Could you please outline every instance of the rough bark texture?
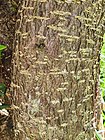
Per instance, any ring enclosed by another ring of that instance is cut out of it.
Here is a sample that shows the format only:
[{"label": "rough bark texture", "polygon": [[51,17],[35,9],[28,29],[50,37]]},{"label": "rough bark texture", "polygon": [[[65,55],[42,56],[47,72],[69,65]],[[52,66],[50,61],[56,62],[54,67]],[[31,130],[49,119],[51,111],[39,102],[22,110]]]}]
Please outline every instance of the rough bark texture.
[{"label": "rough bark texture", "polygon": [[93,138],[93,133],[94,129],[92,120],[97,113],[93,113],[97,106],[96,104],[98,91],[97,88],[98,84],[99,68],[99,51],[103,33],[104,21],[104,14],[105,4],[103,0],[74,0],[64,2],[60,0],[48,0],[50,1],[42,0],[38,1],[34,0],[23,0],[22,5],[18,13],[18,19],[16,25],[16,31],[14,47],[13,66],[13,77],[11,85],[11,90],[13,90],[13,94],[14,104],[19,107],[19,110],[14,111],[14,120],[16,136],[15,139],[20,140],[89,140]]},{"label": "rough bark texture", "polygon": [[[1,0],[0,3],[0,45],[6,45],[7,47],[7,49],[3,52],[2,59],[2,61],[0,58],[0,84],[3,83],[6,85],[8,93],[10,93],[9,90],[10,85],[11,81],[11,62],[12,54],[13,38],[15,34],[15,26],[16,16],[17,8],[16,6],[18,2],[17,0]],[[12,112],[10,111],[9,110],[10,115],[8,116],[6,116],[0,113],[0,140],[12,140],[14,136],[13,126],[12,115],[11,117]],[[8,98],[6,95],[2,101],[5,103],[11,103],[11,98]],[[0,98],[0,102],[1,104],[1,100]]]}]

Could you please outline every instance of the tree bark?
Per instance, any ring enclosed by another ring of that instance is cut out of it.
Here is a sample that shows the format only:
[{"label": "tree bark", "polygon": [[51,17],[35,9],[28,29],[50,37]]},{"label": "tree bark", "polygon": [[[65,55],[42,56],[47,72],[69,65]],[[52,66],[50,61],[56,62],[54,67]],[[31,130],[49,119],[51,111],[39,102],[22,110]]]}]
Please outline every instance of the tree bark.
[{"label": "tree bark", "polygon": [[84,0],[70,1],[50,0],[48,1],[44,0],[40,1],[30,0],[23,0],[22,4],[18,12],[18,19],[16,25],[16,30],[14,46],[13,67],[13,76],[11,86],[11,90],[13,93],[13,103],[20,108],[14,111],[13,119],[15,126],[15,132],[16,134],[15,139],[20,140],[31,140],[29,139],[38,140],[88,140],[94,138],[94,130],[93,123],[94,117],[98,118],[98,113],[95,112],[95,110],[99,111],[100,109],[99,105],[97,104],[99,99],[98,87],[99,77],[99,54],[102,38],[104,26],[104,14],[105,4],[103,0],[90,0],[86,1]]},{"label": "tree bark", "polygon": [[[10,94],[9,90],[11,81],[11,63],[12,53],[13,41],[15,33],[15,25],[17,9],[16,5],[18,5],[18,1],[16,0],[14,0],[15,5],[14,5],[12,0],[3,0],[1,1],[0,2],[0,45],[6,45],[7,47],[7,49],[3,51],[2,56],[2,60],[0,57],[0,84],[3,83],[5,84],[8,92]],[[9,112],[9,116],[7,116],[1,113],[1,109],[0,111],[0,139],[3,140],[12,140],[15,135],[13,128],[12,113],[12,111],[7,111]],[[6,95],[2,101],[1,100],[0,98],[0,104],[3,101],[3,103],[7,104],[7,103],[11,104],[11,98],[7,98],[7,96]]]}]

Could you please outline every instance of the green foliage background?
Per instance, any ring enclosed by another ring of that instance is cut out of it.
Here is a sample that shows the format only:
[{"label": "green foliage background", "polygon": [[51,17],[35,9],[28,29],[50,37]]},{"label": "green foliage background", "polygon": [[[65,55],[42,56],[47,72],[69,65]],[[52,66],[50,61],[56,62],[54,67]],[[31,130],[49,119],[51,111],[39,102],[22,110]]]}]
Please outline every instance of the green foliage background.
[{"label": "green foliage background", "polygon": [[[105,35],[104,33],[103,39],[101,51],[100,58],[100,91],[102,99],[103,104],[105,101]],[[96,130],[96,139],[99,140],[103,140],[103,139],[99,133],[100,132]],[[105,126],[105,110],[102,110],[102,114],[103,122],[104,128]]]},{"label": "green foliage background", "polygon": [[100,63],[100,88],[103,99],[105,102],[105,35],[104,33],[103,41],[102,50],[101,48],[100,60],[101,58]]}]

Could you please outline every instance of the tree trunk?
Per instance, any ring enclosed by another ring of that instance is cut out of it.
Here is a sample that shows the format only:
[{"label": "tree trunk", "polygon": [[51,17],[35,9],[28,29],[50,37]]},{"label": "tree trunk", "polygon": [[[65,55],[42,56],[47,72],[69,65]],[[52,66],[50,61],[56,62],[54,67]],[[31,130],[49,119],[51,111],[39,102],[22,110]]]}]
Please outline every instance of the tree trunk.
[{"label": "tree trunk", "polygon": [[[8,93],[10,94],[9,90],[11,81],[11,64],[12,52],[13,40],[15,33],[15,25],[17,9],[16,4],[17,6],[18,2],[17,0],[14,0],[15,5],[14,5],[12,0],[1,0],[0,3],[0,45],[6,45],[7,47],[7,49],[3,51],[2,60],[0,57],[0,84],[3,83],[6,85]],[[12,111],[7,111],[9,112],[9,116],[6,116],[5,113],[1,113],[1,109],[0,112],[0,140],[12,140],[15,135],[14,136],[13,126],[12,115]],[[7,98],[7,95],[1,102],[1,97],[0,100],[0,105],[2,101],[6,104],[8,103],[10,104],[12,99],[11,98]]]},{"label": "tree trunk", "polygon": [[23,0],[22,5],[18,12],[18,19],[16,25],[16,30],[14,46],[13,67],[13,76],[11,85],[11,89],[13,93],[13,101],[15,105],[19,107],[14,113],[13,119],[15,126],[15,131],[16,135],[15,139],[20,140],[89,140],[93,138],[94,136],[93,119],[99,115],[95,111],[97,108],[98,112],[100,108],[96,101],[99,99],[98,87],[99,75],[99,54],[102,38],[104,26],[104,14],[105,4],[103,0],[72,0],[63,1],[59,0],[48,0],[50,1],[42,0],[38,1],[32,0]]}]

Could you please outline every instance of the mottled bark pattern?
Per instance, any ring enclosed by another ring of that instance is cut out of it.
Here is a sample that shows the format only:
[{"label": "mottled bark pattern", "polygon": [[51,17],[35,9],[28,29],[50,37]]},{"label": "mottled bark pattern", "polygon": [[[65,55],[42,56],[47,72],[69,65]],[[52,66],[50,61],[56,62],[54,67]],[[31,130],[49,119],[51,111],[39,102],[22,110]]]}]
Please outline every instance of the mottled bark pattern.
[{"label": "mottled bark pattern", "polygon": [[104,14],[105,4],[103,0],[73,0],[64,2],[60,0],[23,0],[22,5],[18,13],[18,17],[16,29],[16,37],[14,45],[15,53],[13,59],[13,79],[11,85],[13,89],[13,93],[14,103],[18,106],[20,111],[16,111],[14,116],[14,120],[16,127],[16,139],[23,140],[29,139],[38,140],[89,140],[93,138],[93,132],[94,130],[92,124],[93,124],[94,112],[97,98],[96,91],[98,81],[99,71],[99,51],[103,33],[104,21]]},{"label": "mottled bark pattern", "polygon": [[[2,61],[0,58],[0,83],[4,83],[6,85],[7,89],[8,92],[9,90],[9,89],[11,81],[11,63],[12,53],[13,39],[15,32],[15,26],[16,16],[17,8],[13,6],[12,2],[14,2],[11,0],[1,0],[0,3],[0,45],[6,45],[7,47],[7,48],[4,52],[3,50]],[[10,110],[10,115],[8,116],[6,116],[0,113],[0,140],[12,140],[14,137],[13,125],[12,116],[11,117],[12,112]],[[3,103],[4,101],[6,104],[11,102],[11,98],[4,97]],[[13,1],[18,3],[17,0],[15,0]],[[1,99],[0,101],[1,103]]]}]

